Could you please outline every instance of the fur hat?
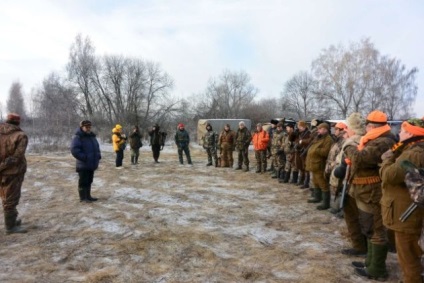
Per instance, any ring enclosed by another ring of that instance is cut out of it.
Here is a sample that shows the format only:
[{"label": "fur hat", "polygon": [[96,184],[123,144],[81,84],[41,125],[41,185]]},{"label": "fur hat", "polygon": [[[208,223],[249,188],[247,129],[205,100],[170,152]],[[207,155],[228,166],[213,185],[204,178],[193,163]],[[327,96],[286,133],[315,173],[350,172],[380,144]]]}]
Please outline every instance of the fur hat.
[{"label": "fur hat", "polygon": [[85,126],[91,126],[92,125],[91,121],[87,120],[84,120],[80,122],[80,126],[81,128]]},{"label": "fur hat", "polygon": [[348,129],[349,129],[355,132],[355,134],[359,135],[363,135],[366,133],[365,126],[365,120],[361,115],[361,114],[357,112],[353,112],[347,119],[346,122]]},{"label": "fur hat", "polygon": [[20,119],[21,121],[20,115],[19,115],[16,113],[10,113],[7,115],[6,122],[8,123],[18,125],[20,124]]},{"label": "fur hat", "polygon": [[327,132],[330,128],[328,124],[329,123],[324,122],[320,123],[317,127],[319,129],[323,128],[327,129]]},{"label": "fur hat", "polygon": [[290,127],[294,129],[295,127],[295,123],[286,123],[285,125],[286,127]]},{"label": "fur hat", "polygon": [[304,120],[299,120],[301,121],[298,121],[297,125],[299,126],[297,127],[302,127],[306,128],[307,126],[306,122]]}]

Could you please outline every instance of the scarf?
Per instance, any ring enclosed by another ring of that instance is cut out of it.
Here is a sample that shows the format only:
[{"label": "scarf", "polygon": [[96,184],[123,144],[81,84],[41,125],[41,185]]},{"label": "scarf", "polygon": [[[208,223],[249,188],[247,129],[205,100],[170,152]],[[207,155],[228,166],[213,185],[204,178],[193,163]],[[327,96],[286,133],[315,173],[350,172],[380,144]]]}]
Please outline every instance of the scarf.
[{"label": "scarf", "polygon": [[390,126],[386,124],[386,125],[376,128],[373,129],[366,133],[361,139],[359,144],[357,148],[360,151],[364,149],[366,143],[379,137],[388,131],[389,131],[391,130]]}]

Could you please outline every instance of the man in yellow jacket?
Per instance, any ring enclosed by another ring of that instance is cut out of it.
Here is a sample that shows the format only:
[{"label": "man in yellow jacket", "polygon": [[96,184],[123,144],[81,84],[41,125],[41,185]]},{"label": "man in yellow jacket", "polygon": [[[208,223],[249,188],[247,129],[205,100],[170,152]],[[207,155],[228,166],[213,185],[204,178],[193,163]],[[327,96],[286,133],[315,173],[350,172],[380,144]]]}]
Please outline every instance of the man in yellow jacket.
[{"label": "man in yellow jacket", "polygon": [[116,169],[123,169],[122,165],[124,157],[124,151],[126,146],[126,142],[127,138],[126,137],[124,133],[123,135],[122,125],[118,124],[113,128],[112,133],[112,140],[113,148],[116,154],[116,162],[115,160],[116,165]]}]

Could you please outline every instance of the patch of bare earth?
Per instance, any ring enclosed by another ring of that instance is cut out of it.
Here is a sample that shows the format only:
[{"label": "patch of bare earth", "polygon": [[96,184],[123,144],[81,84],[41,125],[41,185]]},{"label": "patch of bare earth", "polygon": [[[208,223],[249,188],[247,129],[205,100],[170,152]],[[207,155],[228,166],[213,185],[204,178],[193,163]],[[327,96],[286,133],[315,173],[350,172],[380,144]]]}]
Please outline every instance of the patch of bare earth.
[{"label": "patch of bare earth", "polygon": [[[77,191],[77,175],[74,169],[74,159],[67,153],[51,155],[28,155],[29,168],[23,187],[21,202],[18,208],[24,224],[29,230],[28,234],[5,235],[0,229],[0,282],[248,282],[367,282],[353,274],[352,260],[362,260],[362,258],[342,256],[339,250],[349,246],[344,221],[336,218],[327,211],[317,211],[314,205],[305,203],[310,193],[291,185],[281,185],[268,174],[254,174],[254,158],[251,152],[251,171],[246,173],[227,168],[206,167],[206,153],[195,147],[192,151],[194,166],[179,165],[176,150],[170,149],[161,153],[160,164],[153,164],[150,151],[143,151],[140,164],[135,166],[129,164],[129,152],[125,153],[124,170],[114,169],[114,153],[104,151],[100,168],[95,174],[93,193],[100,201],[90,204],[79,203]],[[390,271],[390,282],[398,282],[400,274],[395,254],[389,254],[387,263]],[[5,224],[1,218],[0,228]]]}]

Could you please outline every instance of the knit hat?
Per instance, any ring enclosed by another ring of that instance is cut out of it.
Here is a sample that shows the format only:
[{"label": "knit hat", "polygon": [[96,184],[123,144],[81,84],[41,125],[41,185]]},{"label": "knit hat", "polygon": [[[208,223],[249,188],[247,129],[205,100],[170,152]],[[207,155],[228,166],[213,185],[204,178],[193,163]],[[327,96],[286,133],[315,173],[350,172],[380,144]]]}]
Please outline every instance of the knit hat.
[{"label": "knit hat", "polygon": [[183,123],[179,123],[178,126],[178,128],[184,128],[184,124]]},{"label": "knit hat", "polygon": [[306,128],[307,126],[306,122],[304,120],[299,120],[301,121],[298,121],[297,125],[299,126],[297,127],[302,127]]},{"label": "knit hat", "polygon": [[9,113],[7,116],[6,122],[12,124],[19,125],[20,123],[20,115],[19,115],[16,113]]},{"label": "knit hat", "polygon": [[239,124],[239,126],[243,125],[244,127],[245,125],[244,121],[240,121]]},{"label": "knit hat", "polygon": [[346,123],[348,128],[354,132],[355,132],[356,135],[363,135],[366,133],[365,126],[365,121],[361,114],[357,112],[354,112],[347,118]]},{"label": "knit hat", "polygon": [[402,123],[401,127],[406,131],[415,136],[424,136],[424,117],[420,119],[418,118],[413,118],[406,121]]},{"label": "knit hat", "polygon": [[81,128],[85,126],[91,126],[92,125],[91,121],[87,120],[84,120],[80,122],[80,126]]},{"label": "knit hat", "polygon": [[295,125],[295,123],[286,123],[285,125],[286,127],[290,127],[294,129]]},{"label": "knit hat", "polygon": [[321,123],[316,127],[319,129],[324,128],[328,130],[330,129],[329,125],[327,124],[329,123],[323,122]]},{"label": "knit hat", "polygon": [[343,122],[338,122],[337,124],[336,122],[335,128],[342,130],[346,130],[347,129],[347,125]]},{"label": "knit hat", "polygon": [[119,130],[120,129],[122,129],[122,126],[120,124],[116,124],[115,128]]},{"label": "knit hat", "polygon": [[368,125],[368,123],[383,124],[387,124],[387,115],[384,113],[378,110],[375,110],[368,114],[366,122]]}]

